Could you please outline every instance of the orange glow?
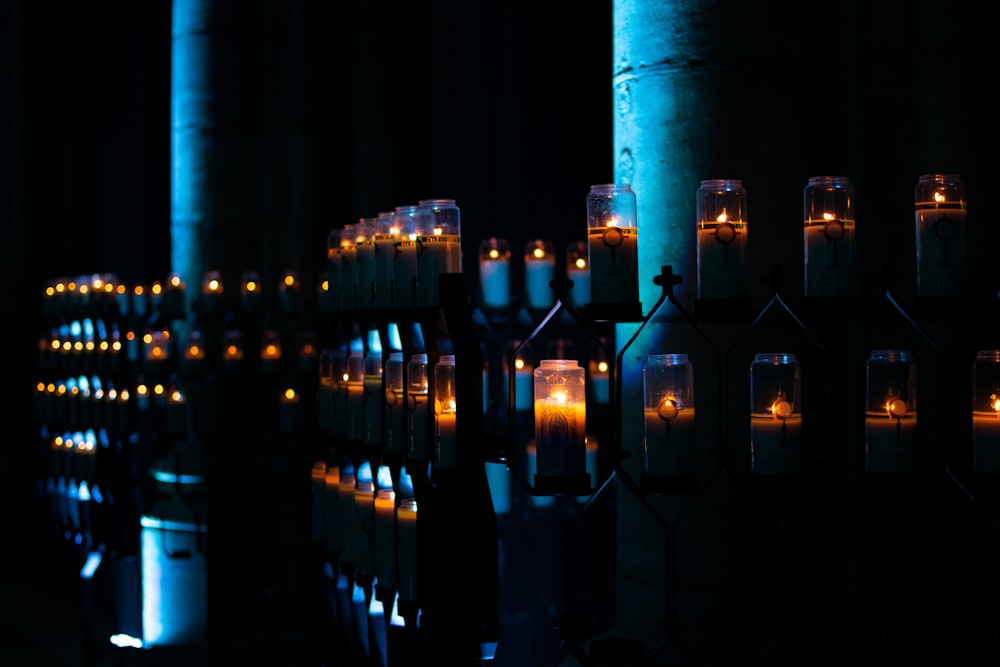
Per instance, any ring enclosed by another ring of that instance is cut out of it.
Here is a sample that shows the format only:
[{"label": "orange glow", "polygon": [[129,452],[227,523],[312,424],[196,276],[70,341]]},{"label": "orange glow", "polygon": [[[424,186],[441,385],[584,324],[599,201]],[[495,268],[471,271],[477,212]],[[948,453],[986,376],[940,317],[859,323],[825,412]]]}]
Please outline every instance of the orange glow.
[{"label": "orange glow", "polygon": [[500,255],[499,250],[498,250],[494,248],[490,250],[488,255],[490,259],[498,259]]},{"label": "orange glow", "polygon": [[540,248],[535,248],[532,253],[533,257],[537,259],[541,259],[545,257],[545,253],[544,249]]}]

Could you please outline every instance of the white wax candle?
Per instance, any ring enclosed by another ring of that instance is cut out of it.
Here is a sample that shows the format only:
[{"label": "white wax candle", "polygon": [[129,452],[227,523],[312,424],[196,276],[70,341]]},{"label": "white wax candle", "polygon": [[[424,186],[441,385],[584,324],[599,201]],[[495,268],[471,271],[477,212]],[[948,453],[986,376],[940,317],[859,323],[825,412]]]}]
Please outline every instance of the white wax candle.
[{"label": "white wax candle", "polygon": [[337,378],[333,384],[333,394],[331,407],[330,424],[330,429],[333,434],[338,435],[346,435],[347,431],[348,411],[348,398],[349,394],[348,383],[344,378]]},{"label": "white wax candle", "polygon": [[588,231],[588,246],[591,280],[591,303],[630,303],[639,301],[638,278],[638,262],[637,229],[632,227],[590,227]]},{"label": "white wax candle", "polygon": [[654,475],[673,476],[690,475],[695,473],[695,409],[679,409],[672,413],[670,420],[661,419],[660,412],[654,408],[648,408],[644,410],[645,428],[645,471]]},{"label": "white wax candle", "polygon": [[357,570],[359,574],[374,575],[375,552],[374,547],[374,484],[370,481],[361,481],[354,490],[354,535],[357,558]]},{"label": "white wax candle", "polygon": [[804,230],[805,246],[805,295],[809,297],[846,297],[853,296],[855,291],[855,265],[853,249],[854,220],[844,220],[837,223],[823,220],[819,221],[806,221]]},{"label": "white wax candle", "polygon": [[375,564],[376,584],[381,587],[388,588],[396,588],[396,550],[397,546],[395,521],[396,511],[395,492],[391,489],[382,489],[377,492],[374,501],[375,529]]},{"label": "white wax candle", "polygon": [[922,295],[945,295],[961,293],[964,289],[965,271],[965,243],[966,211],[959,209],[926,209],[916,211],[918,282],[918,293]]},{"label": "white wax candle", "polygon": [[371,376],[365,375],[363,381],[363,406],[364,430],[362,438],[366,445],[379,446],[383,444],[382,421],[384,417],[384,396],[381,375]]},{"label": "white wax candle", "polygon": [[600,404],[604,404],[608,403],[609,399],[610,380],[608,372],[596,372],[591,375],[590,380],[595,401]]},{"label": "white wax candle", "polygon": [[315,461],[311,471],[311,534],[313,542],[321,542],[325,541],[326,519],[326,482],[327,466],[325,461]]},{"label": "white wax candle", "polygon": [[372,303],[375,308],[386,308],[391,305],[392,291],[393,266],[395,258],[395,241],[392,236],[382,235],[376,235],[374,245],[374,278],[373,299]]},{"label": "white wax candle", "polygon": [[357,297],[356,297],[358,278],[357,248],[353,246],[341,248],[341,276],[342,280],[341,303],[342,308],[346,310],[354,310],[357,306]]},{"label": "white wax candle", "polygon": [[535,399],[535,438],[538,455],[538,474],[549,476],[569,476],[586,473],[585,438],[586,430],[586,411],[584,402],[561,399],[558,395]]},{"label": "white wax candle", "polygon": [[590,271],[586,268],[582,269],[570,266],[567,270],[567,277],[574,283],[569,293],[569,298],[572,304],[580,308],[590,301],[591,288]]},{"label": "white wax candle", "polygon": [[534,383],[533,372],[531,368],[523,367],[516,370],[515,375],[515,409],[519,411],[526,410],[530,410],[533,404]]},{"label": "white wax candle", "polygon": [[457,446],[456,427],[456,411],[452,409],[445,409],[436,415],[437,436],[435,447],[435,465],[440,468],[454,468],[456,464],[456,450]]},{"label": "white wax candle", "polygon": [[372,290],[375,279],[375,249],[374,242],[365,242],[357,245],[357,308],[371,308],[373,304]]},{"label": "white wax candle", "polygon": [[386,393],[386,452],[401,453],[406,452],[408,437],[406,422],[406,414],[403,391],[388,389]]},{"label": "white wax candle", "polygon": [[977,472],[996,473],[1000,472],[1000,412],[982,412],[976,411],[972,413],[974,444],[974,467]]},{"label": "white wax candle", "polygon": [[746,256],[747,238],[744,222],[707,222],[699,225],[697,237],[698,291],[699,299],[721,299],[740,298],[747,294],[747,277]]},{"label": "white wax candle", "polygon": [[357,562],[357,548],[355,535],[354,518],[355,509],[354,495],[356,480],[354,473],[341,473],[339,488],[339,499],[341,556],[343,562],[353,564]]},{"label": "white wax candle", "polygon": [[397,552],[398,558],[398,594],[400,602],[414,603],[419,601],[418,558],[418,544],[417,501],[413,499],[404,499],[400,503],[396,513],[398,546]]},{"label": "white wax candle", "polygon": [[353,440],[362,440],[364,436],[364,391],[363,382],[359,381],[347,381],[347,387],[348,393],[347,400],[348,404],[347,425],[347,438]]},{"label": "white wax candle", "polygon": [[415,280],[417,273],[417,246],[415,241],[405,240],[396,243],[396,251],[392,271],[393,297],[393,306],[397,308],[405,308],[413,306],[415,302]]},{"label": "white wax candle", "polygon": [[429,399],[427,391],[419,392],[412,391],[408,393],[410,406],[409,411],[409,433],[408,456],[411,460],[420,461],[427,461],[430,455],[429,440],[430,412],[428,403]]},{"label": "white wax candle", "polygon": [[461,273],[460,240],[458,236],[444,235],[432,237],[423,237],[418,240],[417,261],[417,283],[416,306],[434,306],[439,305],[439,288],[438,277],[444,273]]},{"label": "white wax candle", "polygon": [[888,416],[888,412],[871,412],[866,414],[865,423],[866,447],[866,467],[868,471],[879,473],[896,473],[905,472],[911,469],[916,436],[917,415],[915,411],[898,418]]},{"label": "white wax candle", "polygon": [[340,519],[341,513],[339,505],[340,493],[340,472],[338,466],[327,466],[325,480],[326,509],[325,513],[326,521],[325,531],[326,547],[328,551],[335,553],[341,551],[341,536]]},{"label": "white wax candle", "polygon": [[[534,486],[534,478],[537,471],[538,458],[537,451],[537,447],[533,442],[526,445],[526,472],[528,483]],[[545,507],[553,505],[555,501],[554,496],[542,495],[540,496],[532,496],[531,501],[532,505],[538,507]]]},{"label": "white wax candle", "polygon": [[541,259],[525,259],[525,303],[529,308],[538,309],[544,309],[551,308],[555,301],[555,294],[550,285],[555,276],[555,261],[553,257],[547,256]]},{"label": "white wax candle", "polygon": [[483,306],[487,308],[506,308],[510,303],[510,261],[504,257],[495,259],[481,259],[479,263],[481,289]]},{"label": "white wax candle", "polygon": [[802,416],[793,414],[782,420],[769,414],[763,416],[751,415],[751,448],[753,473],[778,474],[797,472],[801,453],[801,438]]}]

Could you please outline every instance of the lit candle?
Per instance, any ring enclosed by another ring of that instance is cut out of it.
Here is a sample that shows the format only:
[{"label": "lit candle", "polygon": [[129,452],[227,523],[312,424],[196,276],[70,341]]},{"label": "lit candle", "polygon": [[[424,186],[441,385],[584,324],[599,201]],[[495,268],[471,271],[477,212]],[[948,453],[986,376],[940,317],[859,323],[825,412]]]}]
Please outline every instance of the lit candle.
[{"label": "lit candle", "polygon": [[916,385],[916,367],[909,350],[873,350],[866,364],[867,388],[865,423],[865,450],[866,471],[876,473],[903,473],[912,470],[917,424]]},{"label": "lit candle", "polygon": [[358,547],[356,540],[354,492],[356,487],[356,478],[352,467],[341,472],[339,484],[339,526],[341,553],[341,562],[355,564],[358,557]]},{"label": "lit candle", "polygon": [[439,275],[447,273],[461,273],[460,214],[454,200],[448,199],[419,200],[416,218],[417,232],[417,279],[416,306],[439,306]]},{"label": "lit candle", "polygon": [[702,181],[698,190],[697,208],[698,228],[697,241],[698,299],[727,299],[742,298],[747,295],[747,252],[746,191],[739,179],[710,179]]},{"label": "lit candle", "polygon": [[429,459],[429,431],[430,425],[429,384],[427,372],[427,355],[422,353],[412,355],[408,368],[407,406],[409,439],[408,446],[408,459],[415,461],[425,461]]},{"label": "lit candle", "polygon": [[854,195],[852,186],[846,177],[819,176],[810,178],[804,192],[804,237],[805,297],[852,297],[856,292],[855,222],[853,208]]},{"label": "lit candle", "polygon": [[220,271],[213,270],[205,272],[202,282],[201,305],[204,312],[217,313],[223,311],[223,296],[224,290]]},{"label": "lit candle", "polygon": [[786,353],[758,353],[751,365],[751,426],[750,439],[752,472],[763,474],[784,474],[797,472],[800,465],[802,416],[799,405],[801,388],[800,367],[795,355]]},{"label": "lit candle", "polygon": [[479,258],[480,283],[482,298],[482,304],[484,308],[507,308],[510,303],[510,249],[506,240],[492,237],[482,241],[480,245]]},{"label": "lit candle", "polygon": [[412,307],[415,303],[415,296],[417,268],[417,242],[416,223],[418,206],[414,205],[396,207],[393,218],[394,244],[393,264],[391,269],[392,275],[392,306],[396,308],[405,308]]},{"label": "lit candle", "polygon": [[394,589],[396,585],[397,542],[396,537],[396,507],[395,492],[391,489],[380,489],[376,494],[374,500],[375,532],[375,544],[376,548],[375,561],[376,584],[379,588]]},{"label": "lit candle", "polygon": [[355,224],[345,224],[341,230],[340,243],[341,298],[340,299],[341,307],[345,310],[351,311],[357,308],[358,267],[357,256],[357,235],[355,229]]},{"label": "lit candle", "polygon": [[347,359],[347,367],[346,371],[347,379],[346,385],[347,391],[347,426],[346,433],[348,439],[360,441],[364,436],[364,352],[360,337],[351,344],[351,351]]},{"label": "lit candle", "polygon": [[568,296],[571,303],[576,307],[581,308],[590,301],[591,285],[587,246],[585,241],[577,241],[570,244],[567,249],[566,265],[567,277],[573,284]]},{"label": "lit candle", "polygon": [[588,250],[591,280],[591,302],[598,304],[639,302],[638,271],[638,252],[635,196],[628,184],[600,184],[591,186],[587,199],[588,223]]},{"label": "lit candle", "polygon": [[964,184],[958,174],[924,174],[917,181],[915,198],[917,275],[917,291],[920,296],[960,294],[965,288],[965,250],[966,208]]},{"label": "lit candle", "polygon": [[538,463],[537,474],[544,476],[572,476],[586,473],[586,451],[585,447],[586,421],[585,391],[583,371],[574,360],[542,360],[541,365],[534,371],[535,417],[535,438],[538,451]]},{"label": "lit candle", "polygon": [[532,309],[546,309],[551,308],[555,301],[555,294],[550,284],[555,276],[555,262],[554,247],[551,242],[539,239],[532,239],[526,245],[524,254],[525,288],[525,305]]},{"label": "lit candle", "polygon": [[674,476],[689,475],[694,473],[695,467],[694,453],[695,449],[694,431],[695,415],[693,408],[681,408],[674,399],[669,397],[662,399],[657,408],[645,408],[645,471],[653,475]]},{"label": "lit candle", "polygon": [[376,222],[376,218],[360,218],[355,225],[356,261],[357,270],[356,285],[356,307],[360,309],[370,309],[373,304],[373,288],[375,277],[375,255],[374,234]]},{"label": "lit candle", "polygon": [[274,373],[278,371],[280,367],[282,355],[282,344],[280,333],[275,330],[267,330],[262,333],[261,340],[260,358],[261,362],[261,371],[265,373]]},{"label": "lit candle", "polygon": [[384,378],[386,403],[385,407],[386,417],[386,435],[385,444],[387,452],[396,453],[405,453],[407,448],[407,439],[405,399],[402,352],[391,352],[386,362]]},{"label": "lit candle", "polygon": [[418,558],[418,542],[417,503],[415,499],[410,498],[401,500],[396,515],[397,521],[398,553],[398,593],[400,602],[414,603],[419,601]]},{"label": "lit candle", "polygon": [[372,305],[376,308],[387,308],[391,305],[392,289],[392,268],[395,257],[395,242],[399,235],[398,229],[394,224],[394,211],[380,212],[376,218],[373,238],[374,256],[374,274],[372,292]]},{"label": "lit candle", "polygon": [[604,404],[608,403],[609,399],[610,380],[609,365],[607,361],[603,359],[591,358],[589,365],[591,386],[595,402],[599,404]]},{"label": "lit candle", "polygon": [[436,426],[435,456],[434,463],[439,468],[452,468],[456,467],[457,443],[456,418],[455,361],[454,355],[442,355],[435,366],[434,385],[435,398],[434,407]]},{"label": "lit candle", "polygon": [[353,500],[354,504],[354,536],[357,555],[357,573],[364,575],[375,575],[375,520],[374,509],[375,487],[371,476],[369,464],[365,462],[361,468],[362,473],[358,478]]},{"label": "lit candle", "polygon": [[972,413],[974,452],[974,468],[977,472],[992,473],[1000,473],[1000,350],[979,350],[973,365],[973,409]]}]

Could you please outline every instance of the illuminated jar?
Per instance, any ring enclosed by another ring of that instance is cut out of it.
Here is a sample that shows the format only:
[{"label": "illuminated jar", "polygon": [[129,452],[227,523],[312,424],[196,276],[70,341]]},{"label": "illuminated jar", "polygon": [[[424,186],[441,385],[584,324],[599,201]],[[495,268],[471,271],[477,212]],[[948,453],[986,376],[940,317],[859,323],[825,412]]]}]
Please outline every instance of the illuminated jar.
[{"label": "illuminated jar", "polygon": [[426,353],[413,354],[407,366],[407,407],[409,440],[408,445],[408,459],[412,461],[427,461],[430,455],[429,448],[429,430],[430,426],[429,399],[428,359]]},{"label": "illuminated jar", "polygon": [[381,446],[383,442],[383,423],[385,415],[385,405],[382,373],[383,369],[382,350],[380,335],[378,329],[371,329],[368,333],[368,340],[367,351],[364,357],[363,394],[363,411],[364,429],[362,438],[365,445],[374,446]]},{"label": "illuminated jar", "polygon": [[555,302],[555,294],[550,284],[555,277],[555,261],[554,246],[551,241],[539,239],[531,239],[525,245],[524,256],[525,305],[529,308],[536,309],[549,309]]},{"label": "illuminated jar", "polygon": [[658,354],[648,356],[643,371],[645,434],[645,448],[644,473],[656,476],[688,476],[695,474],[694,386],[693,368],[687,354]]},{"label": "illuminated jar", "polygon": [[793,353],[756,353],[750,369],[751,431],[751,472],[761,474],[785,474],[797,472],[800,465],[802,416],[801,411],[801,388],[800,365]]},{"label": "illuminated jar", "polygon": [[402,352],[391,352],[385,364],[384,378],[386,406],[385,405],[386,427],[385,448],[388,453],[406,453],[408,437],[407,438],[403,362]]},{"label": "illuminated jar", "polygon": [[917,294],[921,296],[953,295],[962,293],[965,288],[965,251],[966,208],[965,187],[958,174],[926,174],[919,177],[915,190],[916,254],[917,264]]},{"label": "illuminated jar", "polygon": [[973,384],[972,407],[974,470],[983,473],[1000,473],[1000,350],[979,350],[973,363]]},{"label": "illuminated jar", "polygon": [[372,239],[374,254],[374,273],[372,285],[372,305],[376,308],[387,308],[391,305],[392,289],[392,266],[394,261],[396,236],[394,222],[394,211],[379,213],[375,220]]},{"label": "illuminated jar", "polygon": [[373,305],[373,289],[375,278],[375,250],[374,237],[376,229],[376,218],[360,218],[355,226],[357,268],[356,289],[356,306],[360,309],[370,309]]},{"label": "illuminated jar", "polygon": [[342,287],[342,278],[340,260],[340,230],[332,230],[327,237],[326,272],[329,296],[329,304],[332,311],[339,311],[342,307],[341,295]]},{"label": "illuminated jar", "polygon": [[454,468],[456,464],[456,451],[457,447],[456,426],[457,406],[455,386],[455,355],[442,355],[434,368],[434,398],[435,432],[436,436],[434,463],[437,468]]},{"label": "illuminated jar", "polygon": [[856,295],[857,273],[855,245],[854,191],[847,177],[815,176],[810,177],[804,191],[804,226],[805,296],[825,298],[834,297],[852,297]]},{"label": "illuminated jar", "polygon": [[447,273],[458,273],[462,272],[460,236],[460,211],[453,199],[430,199],[419,201],[416,217],[417,271],[416,306],[439,306],[439,275]]},{"label": "illuminated jar", "polygon": [[873,350],[866,364],[866,412],[865,417],[866,471],[876,473],[902,473],[912,470],[917,420],[916,365],[909,350]]},{"label": "illuminated jar", "polygon": [[358,277],[357,254],[357,237],[354,224],[345,224],[341,231],[340,242],[341,292],[341,306],[343,310],[353,311],[357,306],[357,285]]},{"label": "illuminated jar", "polygon": [[586,429],[585,378],[584,370],[575,360],[547,359],[542,361],[533,374],[535,438],[537,450],[537,462],[536,477],[568,477],[587,474],[586,465]]},{"label": "illuminated jar", "polygon": [[488,309],[498,309],[507,308],[510,304],[510,263],[511,255],[508,242],[504,239],[492,237],[482,240],[479,249],[479,269],[482,306]]},{"label": "illuminated jar", "polygon": [[697,293],[699,299],[738,299],[747,297],[747,194],[741,180],[731,179],[702,180],[697,193]]},{"label": "illuminated jar", "polygon": [[598,184],[591,186],[587,199],[588,231],[588,247],[591,282],[591,304],[606,304],[639,302],[637,229],[636,198],[629,184]]},{"label": "illuminated jar", "polygon": [[392,306],[398,308],[405,308],[413,306],[415,302],[417,263],[416,219],[418,207],[414,205],[398,206],[394,211],[393,228],[395,236],[394,245],[395,250],[392,268]]},{"label": "illuminated jar", "polygon": [[357,344],[359,343],[352,343],[350,352],[347,358],[346,373],[347,379],[346,383],[347,395],[347,425],[346,434],[348,439],[359,441],[363,439],[365,430],[364,425],[364,381],[365,359],[363,346]]}]

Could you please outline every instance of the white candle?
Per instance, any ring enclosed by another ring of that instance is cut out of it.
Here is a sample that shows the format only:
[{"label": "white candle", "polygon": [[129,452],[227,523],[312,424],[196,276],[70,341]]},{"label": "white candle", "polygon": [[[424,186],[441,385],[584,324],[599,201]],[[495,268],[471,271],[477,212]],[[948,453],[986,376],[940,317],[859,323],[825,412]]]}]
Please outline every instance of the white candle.
[{"label": "white candle", "polygon": [[747,246],[746,224],[743,220],[725,220],[704,221],[699,224],[697,235],[698,269],[698,289],[699,299],[728,299],[744,297],[747,292],[746,250]]},{"label": "white candle", "polygon": [[562,392],[556,391],[550,396],[535,399],[535,436],[538,453],[538,474],[549,476],[569,476],[586,473],[586,453],[585,448],[586,418],[585,401],[569,400]]},{"label": "white candle", "polygon": [[495,258],[486,258],[480,259],[479,266],[482,297],[482,305],[487,308],[507,308],[510,303],[510,262],[507,257],[499,256]]},{"label": "white candle", "polygon": [[442,408],[436,416],[437,435],[435,447],[435,465],[440,468],[454,468],[456,464],[456,449],[457,445],[456,428],[456,409],[453,406]]},{"label": "white candle", "polygon": [[375,279],[375,247],[373,239],[358,244],[357,249],[357,307],[363,309],[373,307],[373,287]]},{"label": "white candle", "polygon": [[347,382],[347,404],[348,409],[347,418],[347,438],[353,440],[362,440],[364,436],[364,390],[363,381],[352,381]]},{"label": "white candle", "polygon": [[551,308],[555,301],[555,294],[550,285],[555,276],[555,257],[550,254],[546,254],[540,258],[532,257],[525,257],[525,304],[531,309],[544,309]]},{"label": "white candle", "polygon": [[527,367],[518,367],[515,372],[515,408],[517,411],[530,410],[533,404],[534,382],[532,369]]},{"label": "white candle", "polygon": [[866,450],[866,468],[869,472],[884,473],[895,473],[906,472],[912,468],[916,433],[917,416],[916,411],[908,412],[900,410],[901,417],[893,417],[887,412],[867,412],[865,420]]},{"label": "white candle", "polygon": [[630,303],[639,301],[638,280],[638,260],[637,229],[633,227],[621,227],[613,226],[592,227],[588,229],[588,239],[591,285],[591,303]]},{"label": "white candle", "polygon": [[829,214],[826,218],[816,220],[810,219],[805,220],[804,234],[805,252],[805,295],[809,297],[847,297],[855,295],[854,219],[841,219]]},{"label": "white candle", "polygon": [[567,277],[574,283],[569,293],[569,298],[572,304],[580,308],[590,301],[591,287],[590,272],[585,260],[581,258],[576,261],[580,264],[570,265],[567,269]]},{"label": "white candle", "polygon": [[416,306],[434,306],[439,305],[439,286],[438,277],[445,273],[461,273],[460,238],[456,235],[439,235],[441,236],[422,237],[418,238],[417,261],[417,283]]},{"label": "white candle", "polygon": [[354,473],[345,471],[340,477],[338,502],[340,519],[341,562],[354,564],[357,560],[357,549],[354,524],[354,495],[356,480]]},{"label": "white candle", "polygon": [[398,594],[400,602],[412,603],[419,601],[418,558],[418,544],[417,501],[413,499],[405,499],[400,502],[396,515],[397,521],[398,553]]},{"label": "white candle", "polygon": [[966,222],[966,211],[958,208],[931,208],[916,211],[918,282],[918,290],[921,295],[945,295],[961,293],[964,289],[965,252],[964,241]]},{"label": "white candle", "polygon": [[374,500],[375,534],[375,562],[376,586],[391,589],[396,587],[396,527],[395,523],[396,511],[395,492],[391,489],[381,489],[376,494]]},{"label": "white candle", "polygon": [[363,440],[366,445],[379,446],[383,444],[382,422],[384,415],[384,395],[381,375],[372,376],[365,374],[363,381],[363,397],[364,425]]},{"label": "white candle", "polygon": [[374,575],[375,554],[374,547],[375,531],[374,519],[374,483],[370,480],[360,480],[354,491],[354,535],[357,558],[357,570],[359,574]]},{"label": "white candle", "polygon": [[396,243],[396,251],[392,271],[393,297],[393,306],[397,308],[404,308],[413,306],[415,302],[415,281],[417,274],[417,245],[415,240],[409,239],[404,239]]},{"label": "white candle", "polygon": [[392,235],[380,234],[375,236],[374,247],[374,278],[373,299],[372,303],[375,308],[388,308],[391,304],[392,292],[393,267],[395,259],[395,239]]},{"label": "white candle", "polygon": [[509,513],[511,506],[511,485],[510,472],[506,464],[486,461],[485,466],[487,479],[495,514],[499,515]]},{"label": "white candle", "polygon": [[977,472],[996,473],[1000,472],[1000,412],[988,412],[974,411],[972,415],[974,443],[974,467]]},{"label": "white candle", "polygon": [[326,482],[327,466],[325,461],[315,461],[311,471],[311,529],[312,541],[321,542],[325,541],[326,521]]},{"label": "white candle", "polygon": [[408,394],[410,407],[409,412],[409,433],[408,456],[411,460],[420,461],[426,461],[429,457],[429,431],[430,421],[428,392],[426,389],[421,392],[411,390]]},{"label": "white candle", "polygon": [[401,453],[406,451],[408,438],[406,423],[406,413],[404,401],[404,392],[400,389],[386,389],[386,451],[394,453]]},{"label": "white candle", "polygon": [[342,281],[341,292],[341,305],[344,310],[354,310],[357,306],[358,265],[357,260],[358,255],[356,246],[343,246],[341,249],[341,277]]},{"label": "white candle", "polygon": [[326,508],[325,512],[326,522],[325,531],[326,547],[329,552],[335,553],[341,551],[340,509],[339,505],[340,493],[340,475],[339,466],[327,466],[325,477],[325,486]]},{"label": "white candle", "polygon": [[606,404],[609,400],[610,378],[607,363],[602,361],[597,363],[591,374],[590,378],[594,399],[598,404]]},{"label": "white candle", "polygon": [[[695,409],[668,409],[661,407],[660,409],[648,408],[644,410],[645,426],[645,471],[653,475],[672,476],[690,475],[695,473]],[[661,403],[676,406],[672,401],[665,401]]]},{"label": "white candle", "polygon": [[800,414],[792,414],[789,409],[788,415],[783,418],[777,417],[773,414],[751,415],[751,439],[752,469],[754,473],[773,474],[793,473],[797,471],[801,452],[801,438],[802,418]]}]

